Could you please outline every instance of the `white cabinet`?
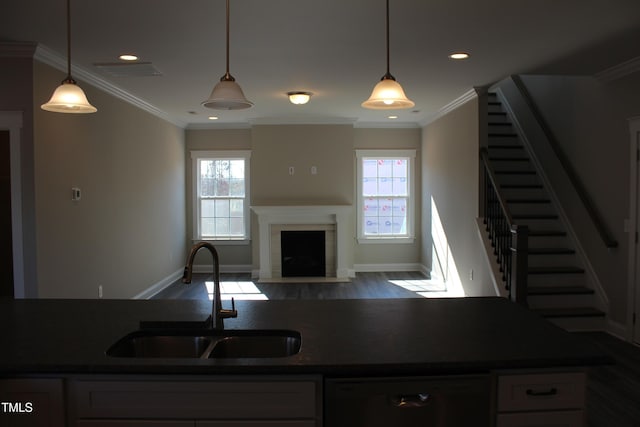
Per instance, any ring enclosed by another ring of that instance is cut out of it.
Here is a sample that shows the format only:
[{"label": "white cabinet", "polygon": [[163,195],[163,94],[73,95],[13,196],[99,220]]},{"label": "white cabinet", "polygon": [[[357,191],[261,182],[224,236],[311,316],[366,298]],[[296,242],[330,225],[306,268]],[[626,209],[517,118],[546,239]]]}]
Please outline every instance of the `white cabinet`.
[{"label": "white cabinet", "polygon": [[[227,425],[237,427],[269,426],[318,427],[322,426],[321,378],[306,376],[267,377],[263,376],[189,377],[150,376],[144,377],[112,377],[99,378],[94,377],[78,378],[69,381],[69,412],[79,427],[118,426],[124,421],[129,425],[148,425],[143,422],[152,421],[159,426],[161,420],[176,420],[175,424],[165,424],[169,426],[196,426],[203,427]],[[129,420],[137,420],[137,424]]]},{"label": "white cabinet", "polygon": [[585,425],[586,377],[585,372],[544,372],[536,373],[531,373],[499,375],[497,383],[497,412],[496,423],[497,427],[581,427]]},{"label": "white cabinet", "polygon": [[0,427],[66,427],[65,418],[63,388],[63,379],[35,378],[21,378],[19,379],[0,379]]}]

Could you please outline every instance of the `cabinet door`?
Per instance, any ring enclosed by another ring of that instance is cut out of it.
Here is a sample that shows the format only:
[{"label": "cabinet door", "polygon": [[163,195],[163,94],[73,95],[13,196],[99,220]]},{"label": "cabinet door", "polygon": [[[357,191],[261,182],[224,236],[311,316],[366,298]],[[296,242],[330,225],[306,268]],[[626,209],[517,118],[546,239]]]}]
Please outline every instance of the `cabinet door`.
[{"label": "cabinet door", "polygon": [[169,421],[147,420],[85,420],[77,422],[76,427],[123,427],[127,426],[134,427],[150,427],[154,426],[163,427],[194,427],[194,421]]},{"label": "cabinet door", "polygon": [[530,412],[506,414],[498,414],[497,421],[496,427],[580,427],[584,426],[584,415],[583,411],[549,411],[547,412]]},{"label": "cabinet door", "polygon": [[0,379],[0,426],[5,427],[65,427],[63,392],[63,383],[61,379]]},{"label": "cabinet door", "polygon": [[249,421],[196,421],[196,427],[281,427],[316,427],[316,422],[311,420],[270,420],[266,421],[254,420]]}]

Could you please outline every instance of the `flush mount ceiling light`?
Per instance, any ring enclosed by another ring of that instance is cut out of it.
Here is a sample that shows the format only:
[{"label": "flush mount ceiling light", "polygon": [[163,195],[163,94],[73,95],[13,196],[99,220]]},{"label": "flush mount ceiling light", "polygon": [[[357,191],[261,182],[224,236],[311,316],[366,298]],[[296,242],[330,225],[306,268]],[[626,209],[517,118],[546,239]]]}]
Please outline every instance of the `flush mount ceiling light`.
[{"label": "flush mount ceiling light", "polygon": [[468,53],[464,52],[454,52],[447,56],[451,59],[458,60],[464,60],[469,58],[470,56]]},{"label": "flush mount ceiling light", "polygon": [[56,89],[48,102],[41,105],[42,109],[50,112],[71,113],[93,113],[97,111],[95,107],[89,103],[82,89],[76,83],[71,74],[71,23],[70,0],[67,0],[67,76]]},{"label": "flush mount ceiling light", "polygon": [[123,54],[119,56],[119,59],[125,61],[136,61],[138,60],[138,56],[131,54]]},{"label": "flush mount ceiling light", "polygon": [[229,71],[229,19],[230,11],[229,0],[226,0],[226,73],[214,87],[208,99],[201,104],[205,107],[220,110],[233,110],[246,109],[252,107],[253,103],[247,100],[242,90],[239,85],[231,75]]},{"label": "flush mount ceiling light", "polygon": [[294,104],[299,105],[305,104],[309,102],[310,97],[312,94],[311,92],[293,91],[291,92],[287,92],[290,102]]},{"label": "flush mount ceiling light", "polygon": [[376,84],[368,100],[364,101],[361,105],[365,108],[374,109],[402,109],[414,107],[415,103],[407,98],[401,86],[390,73],[389,46],[389,0],[386,0],[386,41],[387,69],[386,74],[382,77],[380,82]]}]

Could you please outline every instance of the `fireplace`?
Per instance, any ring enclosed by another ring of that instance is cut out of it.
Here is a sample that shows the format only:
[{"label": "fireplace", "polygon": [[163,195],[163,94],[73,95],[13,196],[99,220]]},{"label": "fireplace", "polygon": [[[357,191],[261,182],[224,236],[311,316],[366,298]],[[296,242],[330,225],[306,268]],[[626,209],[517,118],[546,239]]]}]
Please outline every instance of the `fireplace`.
[{"label": "fireplace", "polygon": [[326,276],[325,237],[325,231],[319,230],[294,230],[287,231],[281,231],[281,255],[282,277],[322,277]]},{"label": "fireplace", "polygon": [[340,205],[316,205],[314,206],[251,206],[258,218],[259,244],[259,270],[253,274],[261,280],[277,280],[284,277],[309,277],[296,272],[291,276],[285,276],[283,269],[282,238],[283,232],[319,232],[324,235],[324,246],[325,252],[324,271],[316,276],[329,280],[335,279],[346,280],[351,277],[348,265],[349,260],[348,256],[350,221],[353,207]]}]

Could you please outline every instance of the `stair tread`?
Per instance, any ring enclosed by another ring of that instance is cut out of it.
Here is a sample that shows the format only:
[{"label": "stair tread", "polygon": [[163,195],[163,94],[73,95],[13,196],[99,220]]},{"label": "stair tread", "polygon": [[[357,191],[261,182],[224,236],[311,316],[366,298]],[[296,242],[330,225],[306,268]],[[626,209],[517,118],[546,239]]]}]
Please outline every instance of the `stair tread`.
[{"label": "stair tread", "polygon": [[506,201],[508,203],[512,203],[516,204],[520,203],[527,204],[547,204],[551,202],[550,199],[540,198],[507,198]]},{"label": "stair tread", "polygon": [[559,215],[553,214],[513,214],[512,217],[514,219],[557,219]]},{"label": "stair tread", "polygon": [[564,295],[593,294],[594,290],[583,286],[529,286],[527,289],[527,293],[530,295]]},{"label": "stair tread", "polygon": [[502,144],[504,145],[498,144],[491,144],[487,147],[491,150],[499,150],[503,149],[508,150],[522,150],[525,148],[524,147],[520,145],[508,144]]},{"label": "stair tread", "polygon": [[531,160],[527,157],[490,157],[490,161],[517,161],[528,162]]},{"label": "stair tread", "polygon": [[531,309],[535,312],[539,314],[544,317],[597,317],[604,316],[605,313],[593,307],[576,307],[572,308],[543,308]]},{"label": "stair tread", "polygon": [[575,254],[575,250],[570,248],[528,248],[529,254],[537,255],[554,254]]},{"label": "stair tread", "polygon": [[528,274],[567,274],[584,273],[584,269],[577,267],[571,266],[567,266],[561,267],[556,266],[552,267],[528,267]]},{"label": "stair tread", "polygon": [[537,175],[536,171],[526,170],[528,171],[508,170],[503,170],[501,171],[495,171],[496,176],[497,175]]},{"label": "stair tread", "polygon": [[562,236],[566,236],[566,232],[565,231],[557,230],[541,230],[537,229],[531,230],[530,228],[529,232],[529,236],[532,237],[545,237],[556,236],[560,237]]},{"label": "stair tread", "polygon": [[502,188],[511,189],[519,188],[524,189],[539,189],[543,188],[543,184],[503,184],[499,186]]}]

